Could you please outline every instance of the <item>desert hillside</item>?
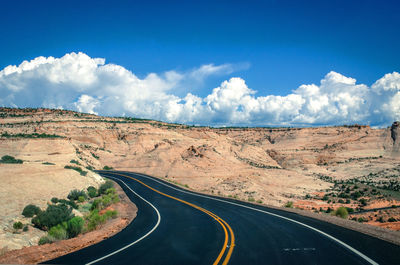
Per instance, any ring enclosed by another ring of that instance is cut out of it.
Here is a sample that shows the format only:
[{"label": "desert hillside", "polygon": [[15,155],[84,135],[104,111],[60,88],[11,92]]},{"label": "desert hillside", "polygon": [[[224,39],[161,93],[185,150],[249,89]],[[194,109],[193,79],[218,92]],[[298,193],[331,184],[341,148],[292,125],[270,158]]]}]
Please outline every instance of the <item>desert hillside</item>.
[{"label": "desert hillside", "polygon": [[[378,202],[380,206],[397,205],[399,200],[400,144],[400,130],[398,122],[387,128],[379,129],[358,125],[335,127],[305,128],[220,128],[196,127],[130,118],[112,118],[61,110],[35,109],[18,109],[0,108],[0,156],[8,155],[24,160],[24,164],[0,164],[0,179],[11,185],[2,185],[1,195],[3,203],[14,196],[22,196],[15,208],[17,212],[27,203],[24,194],[34,193],[29,183],[36,183],[40,186],[51,185],[69,185],[66,191],[78,185],[84,186],[96,181],[96,176],[91,170],[108,166],[116,169],[145,173],[172,181],[197,191],[277,206],[281,206],[290,201],[299,207],[322,211],[341,204],[341,189],[350,190],[343,203],[354,208],[366,207]],[[63,183],[56,182],[60,172],[67,175],[71,182]],[[46,198],[57,195],[57,188],[46,187]],[[67,165],[80,167],[88,176],[82,176],[76,170],[64,169]],[[349,196],[360,189],[367,205],[361,205],[359,196]]]}]

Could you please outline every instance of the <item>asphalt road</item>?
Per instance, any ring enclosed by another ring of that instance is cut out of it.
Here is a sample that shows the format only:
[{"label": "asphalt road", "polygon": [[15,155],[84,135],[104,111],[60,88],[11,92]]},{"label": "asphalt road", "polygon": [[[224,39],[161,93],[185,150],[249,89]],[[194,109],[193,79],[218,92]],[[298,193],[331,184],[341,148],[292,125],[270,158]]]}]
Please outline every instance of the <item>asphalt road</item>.
[{"label": "asphalt road", "polygon": [[144,175],[125,172],[108,172],[102,171],[101,175],[112,178],[118,182],[138,208],[137,217],[122,231],[113,237],[78,251],[47,262],[48,263],[137,264],[292,264],[400,264],[400,247],[367,235],[307,217],[292,213],[232,200],[206,196],[186,191],[169,183]]}]

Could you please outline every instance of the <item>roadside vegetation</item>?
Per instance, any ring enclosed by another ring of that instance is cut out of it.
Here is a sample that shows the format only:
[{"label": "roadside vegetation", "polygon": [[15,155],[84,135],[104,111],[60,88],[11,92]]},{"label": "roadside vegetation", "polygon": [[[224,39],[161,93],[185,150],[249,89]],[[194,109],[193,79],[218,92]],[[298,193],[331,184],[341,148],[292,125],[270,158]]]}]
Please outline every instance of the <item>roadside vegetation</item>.
[{"label": "roadside vegetation", "polygon": [[[31,222],[35,227],[47,232],[47,235],[40,238],[39,245],[51,243],[59,240],[63,240],[73,238],[80,234],[95,230],[97,228],[108,220],[117,217],[118,211],[106,208],[120,201],[119,197],[111,181],[108,180],[97,189],[91,186],[84,190],[71,190],[66,199],[52,198],[46,209],[43,210],[32,204],[27,205],[23,210],[22,215],[31,218]],[[24,226],[21,222],[15,222],[13,226],[15,230],[28,229],[28,225]],[[80,212],[82,216],[75,216],[74,209]]]},{"label": "roadside vegetation", "polygon": [[[400,200],[400,186],[399,182],[400,172],[400,165],[396,165],[391,168],[369,173],[366,175],[343,180],[337,180],[329,176],[322,174],[315,174],[318,179],[334,184],[322,194],[307,194],[302,198],[311,202],[310,206],[296,205],[293,207],[305,208],[318,213],[324,213],[362,223],[366,222],[387,224],[400,221],[399,215],[399,211],[394,210],[399,206],[393,204]],[[345,160],[346,163],[354,161],[377,159],[381,157],[363,157]],[[322,207],[318,207],[312,205],[319,205]],[[375,205],[383,205],[381,206],[373,206]],[[300,203],[306,205],[308,204]]]},{"label": "roadside vegetation", "polygon": [[79,175],[86,176],[88,172],[83,170],[82,169],[81,167],[77,166],[75,166],[67,165],[63,167],[66,169],[71,169],[76,171],[80,173],[81,174]]}]

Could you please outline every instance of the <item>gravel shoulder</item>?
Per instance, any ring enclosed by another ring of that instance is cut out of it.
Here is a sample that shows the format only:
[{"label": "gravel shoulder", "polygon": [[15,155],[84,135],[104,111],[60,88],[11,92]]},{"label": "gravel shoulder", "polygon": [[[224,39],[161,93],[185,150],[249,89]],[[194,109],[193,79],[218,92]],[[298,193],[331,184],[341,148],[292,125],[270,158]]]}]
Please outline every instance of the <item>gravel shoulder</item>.
[{"label": "gravel shoulder", "polygon": [[400,231],[395,231],[375,226],[341,218],[325,214],[320,214],[303,210],[297,209],[268,206],[268,207],[272,208],[286,211],[309,217],[337,225],[346,228],[369,235],[386,241],[400,246]]}]

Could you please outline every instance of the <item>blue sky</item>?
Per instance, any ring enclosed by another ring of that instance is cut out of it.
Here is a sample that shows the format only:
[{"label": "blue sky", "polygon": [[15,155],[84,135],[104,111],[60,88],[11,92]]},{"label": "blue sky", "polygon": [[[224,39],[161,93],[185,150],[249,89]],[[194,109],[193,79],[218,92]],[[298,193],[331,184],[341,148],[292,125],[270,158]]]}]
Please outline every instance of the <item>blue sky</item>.
[{"label": "blue sky", "polygon": [[[106,62],[122,66],[143,81],[151,72],[161,76],[168,71],[187,74],[205,65],[232,65],[231,70],[210,75],[199,82],[192,82],[188,79],[177,86],[169,86],[167,94],[183,98],[189,93],[204,99],[224,81],[234,77],[243,79],[247,88],[258,93],[248,92],[255,97],[266,96],[287,96],[304,84],[318,84],[332,71],[357,80],[356,84],[365,84],[369,88],[386,74],[400,71],[400,21],[398,17],[400,6],[396,1],[183,1],[2,1],[0,12],[0,34],[2,38],[0,45],[0,69],[42,56],[60,58],[71,52],[81,52],[92,58],[105,58]],[[154,115],[155,118],[192,123],[263,125],[261,117],[247,123],[243,119],[237,122],[228,115],[225,120],[177,119]],[[327,124],[357,121],[348,115],[341,119],[302,120],[297,124]],[[376,117],[361,118],[361,122],[373,124],[384,124],[400,115],[396,112],[388,116],[387,120],[378,121]],[[296,124],[291,117],[286,120],[276,120],[270,124]],[[119,111],[128,115],[141,115],[128,109]],[[3,99],[2,105],[22,105]],[[103,96],[89,94],[95,99]],[[73,98],[77,99],[83,94],[76,94]],[[67,102],[63,107],[73,106]],[[103,114],[118,114],[111,111]],[[28,89],[36,89],[32,84]],[[38,101],[37,105],[47,105]],[[3,90],[8,88],[3,83]]]}]

